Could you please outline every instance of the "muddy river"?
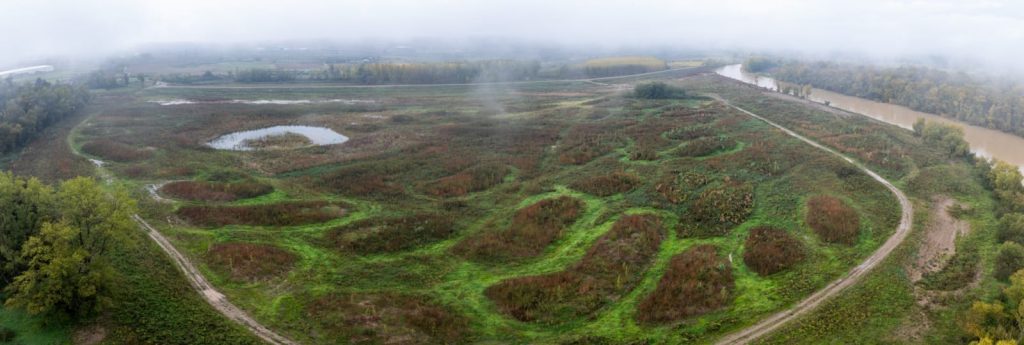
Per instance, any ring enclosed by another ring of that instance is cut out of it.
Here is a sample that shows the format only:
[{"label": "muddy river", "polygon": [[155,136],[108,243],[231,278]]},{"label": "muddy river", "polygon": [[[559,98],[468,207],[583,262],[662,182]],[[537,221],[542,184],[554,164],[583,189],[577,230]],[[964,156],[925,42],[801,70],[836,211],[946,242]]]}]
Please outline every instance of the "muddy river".
[{"label": "muddy river", "polygon": [[[965,131],[965,138],[969,143],[973,152],[984,157],[996,158],[1024,168],[1024,138],[991,129],[971,125],[932,114],[916,111],[902,106],[878,102],[840,94],[816,88],[811,91],[810,99],[816,102],[823,103],[827,101],[833,107],[865,115],[909,130],[918,118],[924,118],[929,121],[938,121],[963,127]],[[743,72],[740,64],[726,66],[716,70],[717,74],[772,90],[777,90],[777,82],[771,78]]]}]

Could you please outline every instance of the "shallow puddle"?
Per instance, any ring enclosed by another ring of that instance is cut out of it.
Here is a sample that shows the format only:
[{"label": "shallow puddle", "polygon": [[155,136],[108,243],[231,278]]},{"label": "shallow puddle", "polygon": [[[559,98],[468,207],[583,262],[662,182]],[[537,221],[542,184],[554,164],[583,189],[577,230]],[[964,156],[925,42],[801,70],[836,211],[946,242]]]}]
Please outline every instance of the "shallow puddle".
[{"label": "shallow puddle", "polygon": [[289,133],[299,134],[309,139],[312,145],[319,146],[339,144],[346,142],[349,138],[328,128],[308,126],[277,126],[260,129],[230,133],[219,137],[214,140],[207,143],[207,146],[217,149],[225,150],[244,151],[250,151],[256,149],[247,145],[246,142],[271,136],[282,135]]}]

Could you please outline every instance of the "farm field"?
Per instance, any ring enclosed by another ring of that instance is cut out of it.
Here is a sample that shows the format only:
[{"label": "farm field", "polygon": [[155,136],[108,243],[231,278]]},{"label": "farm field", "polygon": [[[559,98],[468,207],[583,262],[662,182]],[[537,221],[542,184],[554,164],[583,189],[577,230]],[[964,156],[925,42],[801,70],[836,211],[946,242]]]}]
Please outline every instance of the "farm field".
[{"label": "farm field", "polygon": [[[891,193],[852,166],[706,97],[646,101],[629,96],[632,85],[613,81],[499,85],[331,89],[302,87],[231,89],[153,88],[134,93],[109,94],[94,101],[99,110],[75,130],[70,142],[123,182],[141,190],[151,185],[158,197],[143,201],[145,216],[189,256],[222,292],[261,322],[289,338],[305,343],[408,341],[414,343],[455,342],[708,342],[790,305],[845,273],[892,234],[900,211]],[[214,150],[203,145],[221,135],[279,125],[326,127],[350,138],[341,145],[253,151]],[[682,295],[688,304],[680,307],[658,301]],[[823,217],[843,227],[817,226]],[[780,263],[774,254],[798,259]]]}]

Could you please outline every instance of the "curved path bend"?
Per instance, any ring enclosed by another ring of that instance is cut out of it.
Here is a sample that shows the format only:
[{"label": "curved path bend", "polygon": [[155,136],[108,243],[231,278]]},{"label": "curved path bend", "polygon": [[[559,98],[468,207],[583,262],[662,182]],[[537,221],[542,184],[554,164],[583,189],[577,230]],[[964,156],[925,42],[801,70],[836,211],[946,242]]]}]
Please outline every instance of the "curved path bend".
[{"label": "curved path bend", "polygon": [[716,95],[709,96],[733,108],[770,125],[812,146],[839,157],[854,165],[890,190],[897,198],[901,207],[901,220],[894,234],[886,240],[884,244],[857,266],[852,269],[844,276],[830,283],[820,290],[809,296],[791,308],[776,313],[745,329],[729,334],[718,340],[716,344],[747,344],[778,329],[785,324],[807,314],[818,306],[824,301],[839,294],[843,290],[861,281],[867,273],[877,266],[897,248],[905,239],[909,233],[913,222],[913,207],[906,195],[889,181],[860,163],[832,149],[807,138],[752,112],[731,104],[726,100]]}]

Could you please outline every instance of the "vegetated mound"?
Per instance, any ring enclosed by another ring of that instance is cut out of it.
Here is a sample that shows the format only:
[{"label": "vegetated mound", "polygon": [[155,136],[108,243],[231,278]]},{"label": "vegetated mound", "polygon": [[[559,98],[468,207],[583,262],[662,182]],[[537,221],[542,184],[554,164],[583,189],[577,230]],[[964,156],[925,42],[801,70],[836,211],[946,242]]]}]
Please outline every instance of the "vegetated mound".
[{"label": "vegetated mound", "polygon": [[176,214],[193,225],[207,227],[219,227],[229,225],[276,226],[290,226],[319,223],[344,216],[347,205],[339,202],[315,201],[297,201],[263,205],[231,206],[185,206],[178,209]]},{"label": "vegetated mound", "polygon": [[539,321],[551,324],[565,322],[577,317],[590,315],[607,304],[616,301],[633,289],[652,262],[665,235],[660,219],[654,215],[627,215],[620,218],[606,234],[602,235],[581,261],[564,271],[545,275],[522,277],[506,280],[487,288],[484,293],[497,304],[499,310],[521,321]]},{"label": "vegetated mound", "polygon": [[682,235],[704,237],[725,235],[734,227],[745,222],[753,210],[754,202],[753,187],[749,184],[734,180],[726,177],[723,182],[705,189],[697,198],[683,216],[685,222],[680,229]]},{"label": "vegetated mound", "polygon": [[805,250],[802,243],[790,234],[783,230],[769,227],[758,227],[751,229],[744,246],[743,260],[746,265],[760,275],[764,276],[784,270],[801,261],[805,258]]},{"label": "vegetated mound", "polygon": [[450,217],[434,214],[420,214],[416,215],[395,218],[377,219],[367,219],[355,222],[332,230],[327,234],[327,240],[337,248],[343,251],[349,251],[361,254],[367,254],[399,251],[438,241],[449,237],[456,231]]},{"label": "vegetated mound", "polygon": [[621,57],[612,57],[592,59],[584,62],[584,71],[587,76],[592,77],[603,77],[624,75],[637,74],[664,70],[668,68],[667,62],[655,57],[645,56],[623,56]]},{"label": "vegetated mound", "polygon": [[353,166],[339,169],[324,175],[319,181],[332,190],[342,194],[358,196],[368,196],[383,197],[400,195],[404,193],[403,188],[400,184],[392,180],[390,171],[382,170],[378,167],[366,166]]},{"label": "vegetated mound", "polygon": [[177,181],[166,184],[160,188],[160,193],[169,197],[177,199],[195,201],[219,201],[223,202],[249,198],[265,195],[273,192],[274,188],[269,185],[250,180],[231,183],[226,183],[199,181]]},{"label": "vegetated mound", "polygon": [[453,249],[456,254],[474,260],[499,262],[532,257],[541,254],[547,246],[555,240],[561,237],[563,232],[576,221],[577,217],[582,213],[584,205],[580,200],[566,196],[542,200],[518,210],[513,217],[512,224],[506,231],[489,231],[466,239],[456,245]]},{"label": "vegetated mound", "polygon": [[571,188],[582,191],[586,193],[603,197],[631,191],[641,183],[640,178],[635,175],[622,172],[616,172],[606,175],[597,176],[579,180],[570,185]]},{"label": "vegetated mound", "polygon": [[661,82],[650,82],[646,83],[638,84],[634,87],[633,96],[642,99],[660,99],[685,98],[686,96],[685,90],[681,88]]},{"label": "vegetated mound", "polygon": [[713,136],[709,137],[704,137],[689,141],[678,149],[676,151],[676,155],[683,157],[703,157],[722,151],[728,150],[734,148],[737,144],[736,140],[722,136]]},{"label": "vegetated mound", "polygon": [[81,150],[87,154],[99,157],[105,160],[120,162],[130,162],[144,160],[153,156],[150,150],[136,148],[130,145],[107,139],[98,139],[86,143],[81,146]]},{"label": "vegetated mound", "polygon": [[272,278],[280,275],[291,269],[297,259],[295,255],[287,251],[271,245],[248,243],[219,243],[211,246],[206,253],[207,263],[221,272],[226,272],[232,280],[241,281],[257,281]]},{"label": "vegetated mound", "polygon": [[312,321],[323,332],[315,332],[313,336],[327,343],[376,344],[449,344],[466,343],[468,336],[469,320],[454,310],[438,303],[425,296],[390,293],[368,294],[333,294],[317,298],[304,307],[304,313],[307,319]]},{"label": "vegetated mound", "polygon": [[705,125],[697,125],[695,126],[688,126],[675,128],[665,132],[665,138],[672,140],[685,140],[687,141],[715,135],[715,131]]},{"label": "vegetated mound", "polygon": [[856,211],[840,199],[830,196],[814,196],[807,201],[807,208],[806,222],[818,235],[821,239],[827,242],[851,245],[857,242],[860,228],[860,220]]},{"label": "vegetated mound", "polygon": [[428,183],[425,189],[428,194],[440,197],[456,197],[465,195],[472,192],[482,191],[501,183],[509,172],[508,166],[498,164],[486,164],[467,169],[454,175],[448,176]]},{"label": "vegetated mound", "polygon": [[699,245],[673,257],[655,290],[639,303],[636,316],[641,323],[666,323],[713,311],[730,302],[734,288],[734,283],[731,266],[728,260],[717,255],[715,246],[710,245]]},{"label": "vegetated mound", "polygon": [[612,151],[621,140],[617,130],[632,123],[618,121],[595,124],[580,124],[572,127],[559,145],[559,154],[558,159],[561,164],[581,165],[589,162]]},{"label": "vegetated mound", "polygon": [[284,149],[304,147],[312,145],[313,142],[307,137],[301,134],[290,132],[286,132],[282,134],[270,135],[253,139],[247,139],[241,142],[241,146],[257,149]]},{"label": "vegetated mound", "polygon": [[699,171],[690,170],[685,172],[673,172],[660,180],[655,184],[654,189],[664,200],[672,204],[678,204],[689,200],[693,191],[697,191],[711,182],[711,178],[706,174]]}]

